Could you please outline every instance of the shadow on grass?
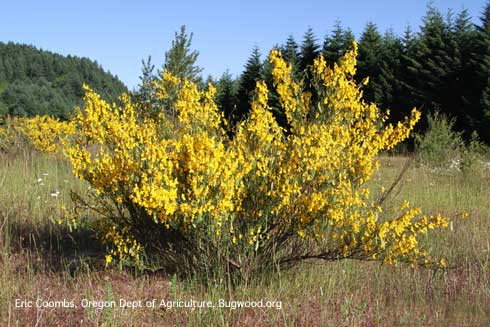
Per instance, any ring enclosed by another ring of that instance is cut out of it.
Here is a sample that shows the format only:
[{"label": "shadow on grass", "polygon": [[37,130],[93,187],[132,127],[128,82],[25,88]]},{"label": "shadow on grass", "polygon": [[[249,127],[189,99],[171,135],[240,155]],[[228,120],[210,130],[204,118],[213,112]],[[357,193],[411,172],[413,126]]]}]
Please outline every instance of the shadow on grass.
[{"label": "shadow on grass", "polygon": [[98,239],[95,232],[88,228],[79,228],[70,231],[67,227],[62,225],[46,224],[39,226],[27,223],[11,222],[5,228],[4,233],[4,237],[5,246],[12,255],[19,255],[27,261],[17,265],[18,269],[32,269],[36,271],[59,273],[68,273],[73,277],[82,272],[103,269],[104,263],[105,248]]}]

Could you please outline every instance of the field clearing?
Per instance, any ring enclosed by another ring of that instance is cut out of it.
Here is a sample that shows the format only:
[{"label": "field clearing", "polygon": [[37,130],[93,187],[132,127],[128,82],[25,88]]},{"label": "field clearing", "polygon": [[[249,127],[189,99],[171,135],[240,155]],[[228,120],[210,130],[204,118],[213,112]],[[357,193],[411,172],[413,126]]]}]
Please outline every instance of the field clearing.
[{"label": "field clearing", "polygon": [[[406,265],[382,266],[378,263],[347,260],[335,262],[306,262],[291,270],[274,274],[240,287],[231,294],[234,300],[281,301],[281,307],[236,309],[226,308],[195,309],[135,308],[81,308],[82,298],[100,301],[139,300],[184,300],[211,301],[216,304],[231,297],[221,280],[206,289],[193,280],[182,281],[172,276],[151,273],[141,274],[116,268],[105,268],[103,247],[96,240],[94,232],[82,226],[71,231],[62,213],[62,206],[70,206],[70,189],[82,194],[88,187],[72,177],[68,164],[62,160],[28,151],[14,156],[0,155],[0,285],[0,326],[132,326],[190,325],[227,326],[234,325],[249,326],[490,326],[490,239],[490,171],[484,169],[465,175],[455,171],[438,172],[412,163],[402,181],[400,190],[396,189],[386,204],[396,206],[406,199],[428,213],[455,216],[468,211],[471,219],[457,220],[449,228],[431,234],[423,241],[434,255],[446,257],[450,268],[446,271],[433,271],[421,268],[413,269]],[[373,197],[383,185],[388,188],[409,158],[403,157],[382,157],[380,170],[371,181]],[[59,301],[64,299],[76,303],[77,308],[36,308],[36,298]],[[16,308],[16,300],[32,300],[33,308]]]}]

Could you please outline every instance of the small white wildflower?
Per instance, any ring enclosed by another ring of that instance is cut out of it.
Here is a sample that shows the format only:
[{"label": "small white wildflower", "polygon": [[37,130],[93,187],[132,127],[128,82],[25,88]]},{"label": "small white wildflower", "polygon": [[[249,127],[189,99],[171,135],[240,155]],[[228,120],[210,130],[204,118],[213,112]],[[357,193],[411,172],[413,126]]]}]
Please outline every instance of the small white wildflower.
[{"label": "small white wildflower", "polygon": [[452,170],[460,171],[461,169],[461,160],[459,159],[452,159],[449,166],[449,169]]}]

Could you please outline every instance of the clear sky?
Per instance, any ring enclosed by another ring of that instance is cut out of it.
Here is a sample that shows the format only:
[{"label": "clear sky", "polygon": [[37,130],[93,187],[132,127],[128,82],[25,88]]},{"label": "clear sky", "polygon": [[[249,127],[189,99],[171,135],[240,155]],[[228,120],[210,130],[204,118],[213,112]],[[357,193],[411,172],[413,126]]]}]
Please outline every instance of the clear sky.
[{"label": "clear sky", "polygon": [[[227,68],[235,76],[240,73],[253,48],[256,44],[264,55],[274,44],[283,43],[291,33],[299,43],[307,27],[312,27],[320,41],[338,18],[358,36],[368,21],[376,22],[381,32],[391,27],[396,33],[402,33],[408,23],[417,31],[428,2],[416,0],[347,0],[343,1],[317,0],[287,0],[209,1],[103,0],[63,0],[29,0],[1,0],[0,5],[0,40],[31,44],[37,47],[66,55],[84,56],[97,61],[106,69],[119,76],[122,81],[131,88],[137,85],[142,59],[150,55],[157,67],[161,65],[176,31],[184,24],[194,33],[193,48],[200,52],[198,64],[205,69],[204,74],[219,77]],[[476,22],[485,4],[485,0],[434,0],[433,4],[445,14],[449,7],[457,11],[467,8]]]}]

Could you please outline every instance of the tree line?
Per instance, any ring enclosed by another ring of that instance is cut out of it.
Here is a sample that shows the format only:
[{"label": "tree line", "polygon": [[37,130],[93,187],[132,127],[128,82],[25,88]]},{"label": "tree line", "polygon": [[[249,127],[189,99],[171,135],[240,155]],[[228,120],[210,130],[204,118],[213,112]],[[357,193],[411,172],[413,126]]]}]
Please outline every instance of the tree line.
[{"label": "tree line", "polygon": [[[445,15],[433,6],[429,6],[417,33],[408,26],[402,35],[397,35],[391,29],[381,33],[375,23],[368,22],[358,40],[359,48],[358,68],[356,78],[359,83],[369,76],[369,82],[364,88],[364,97],[366,101],[374,102],[384,110],[390,110],[392,121],[396,122],[408,115],[413,106],[419,108],[426,114],[437,111],[455,119],[456,123],[455,127],[469,137],[473,131],[477,132],[482,140],[490,143],[490,3],[486,3],[477,25],[472,23],[470,15],[466,9],[456,12],[449,10]],[[283,44],[275,46],[292,66],[297,77],[309,80],[305,68],[312,64],[314,59],[321,53],[332,66],[351,46],[355,38],[353,32],[337,21],[333,27],[332,31],[321,40],[316,37],[312,29],[308,29],[299,43],[290,35]],[[243,72],[236,80],[226,71],[216,82],[218,90],[217,100],[226,117],[236,123],[247,115],[250,100],[257,80],[263,79],[272,87],[271,69],[267,60],[263,60],[259,49],[255,46],[245,66]],[[277,109],[277,97],[272,90],[270,97],[272,109]],[[284,125],[284,117],[278,110],[275,115]],[[424,120],[419,126],[419,130],[426,127]]]},{"label": "tree line", "polygon": [[[374,22],[368,22],[358,40],[359,52],[356,80],[360,83],[368,76],[370,81],[364,88],[364,100],[376,103],[383,110],[390,110],[392,122],[397,122],[407,115],[414,106],[421,109],[424,114],[437,111],[455,119],[455,127],[468,138],[475,130],[484,142],[490,143],[490,1],[483,8],[481,15],[475,25],[466,9],[456,12],[449,10],[444,14],[429,4],[418,31],[409,27],[399,36],[390,29],[382,33]],[[8,114],[12,115],[31,116],[37,114],[48,114],[67,119],[74,106],[79,105],[83,94],[82,83],[87,83],[109,101],[114,101],[120,93],[128,90],[119,80],[89,59],[70,56],[66,57],[37,49],[31,46],[0,42],[0,116]],[[164,69],[179,77],[186,77],[206,88],[207,82],[213,82],[217,88],[216,102],[232,126],[247,117],[256,82],[264,79],[270,90],[269,101],[276,117],[282,126],[287,128],[287,122],[280,108],[277,95],[274,91],[270,63],[257,47],[253,48],[241,74],[235,78],[227,70],[218,78],[213,77],[203,78],[201,69],[196,63],[199,52],[191,49],[192,33],[188,34],[182,25],[166,55],[162,68],[156,71],[150,57],[144,62],[139,86],[131,92],[135,98],[143,98],[148,110],[159,108],[158,100],[152,96],[152,82],[160,78]],[[314,94],[306,69],[318,55],[322,54],[331,66],[351,47],[355,37],[353,31],[337,21],[330,32],[321,39],[317,38],[312,29],[308,29],[299,43],[291,35],[282,43],[274,46],[292,66],[295,77],[306,81],[306,88]],[[419,131],[426,128],[426,120],[418,125]]]}]

